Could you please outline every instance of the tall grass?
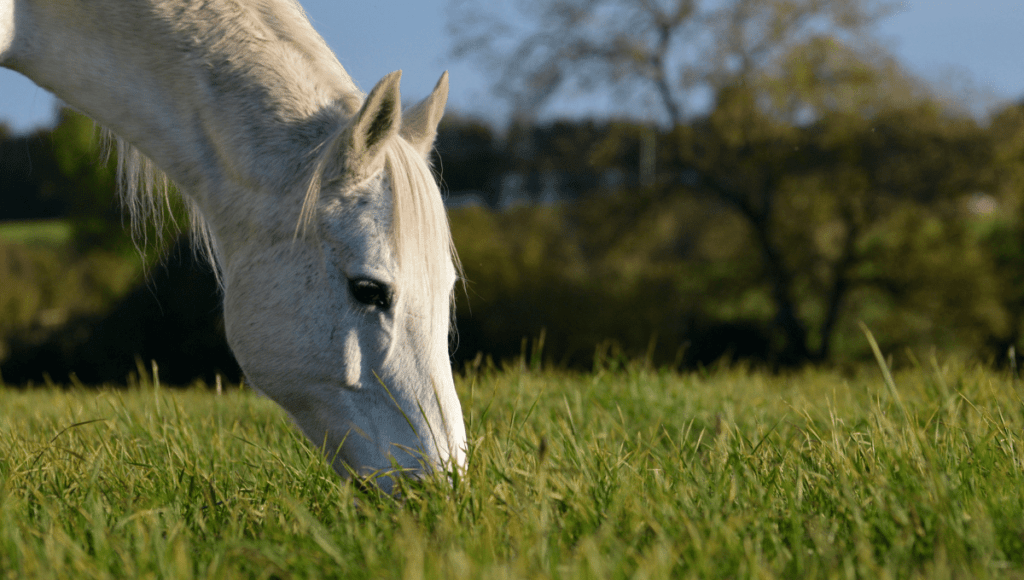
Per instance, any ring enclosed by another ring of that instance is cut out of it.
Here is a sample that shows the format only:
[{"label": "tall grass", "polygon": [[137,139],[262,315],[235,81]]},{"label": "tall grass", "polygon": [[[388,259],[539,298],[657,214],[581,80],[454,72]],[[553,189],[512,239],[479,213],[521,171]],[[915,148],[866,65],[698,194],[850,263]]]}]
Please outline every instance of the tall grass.
[{"label": "tall grass", "polygon": [[606,362],[589,375],[546,371],[527,365],[505,370],[471,369],[458,382],[470,438],[469,467],[463,475],[403,485],[398,499],[374,494],[339,480],[273,404],[246,389],[229,389],[221,397],[203,388],[165,390],[147,381],[129,390],[0,389],[0,578],[953,578],[1024,577],[1024,404],[1009,376],[976,365],[932,362],[894,371],[890,390],[876,368],[849,374],[815,370],[777,376],[734,367],[683,375]]}]

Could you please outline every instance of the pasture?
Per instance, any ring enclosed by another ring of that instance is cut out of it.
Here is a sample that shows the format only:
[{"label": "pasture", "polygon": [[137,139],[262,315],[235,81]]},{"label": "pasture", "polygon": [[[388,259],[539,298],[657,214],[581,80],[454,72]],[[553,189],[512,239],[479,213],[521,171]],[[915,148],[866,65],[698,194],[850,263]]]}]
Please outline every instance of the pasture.
[{"label": "pasture", "polygon": [[27,221],[6,222],[0,223],[0,241],[13,242],[31,246],[54,247],[61,247],[69,243],[73,234],[73,228],[69,222],[60,220],[31,220]]},{"label": "pasture", "polygon": [[470,443],[468,472],[460,477],[402,484],[398,500],[341,481],[277,406],[243,386],[218,394],[200,384],[184,390],[167,389],[146,377],[127,390],[72,388],[0,389],[0,578],[924,578],[1024,578],[1024,409],[1019,388],[1008,374],[974,364],[909,359],[888,383],[877,367],[844,373],[817,369],[775,376],[736,366],[683,375],[608,360],[586,375],[541,369],[526,362],[515,368],[470,370],[457,378]]}]

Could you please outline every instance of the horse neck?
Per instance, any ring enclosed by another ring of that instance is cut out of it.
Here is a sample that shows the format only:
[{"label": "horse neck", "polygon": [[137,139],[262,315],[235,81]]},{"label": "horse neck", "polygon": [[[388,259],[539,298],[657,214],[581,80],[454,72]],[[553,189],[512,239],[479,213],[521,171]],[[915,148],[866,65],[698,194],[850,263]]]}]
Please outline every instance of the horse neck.
[{"label": "horse neck", "polygon": [[354,113],[363,96],[293,0],[190,2],[186,0],[0,0],[0,64],[21,72],[139,149],[195,200],[209,221],[239,201],[220,199],[220,192],[295,189],[295,175],[302,170],[310,153],[337,124],[339,118]]}]

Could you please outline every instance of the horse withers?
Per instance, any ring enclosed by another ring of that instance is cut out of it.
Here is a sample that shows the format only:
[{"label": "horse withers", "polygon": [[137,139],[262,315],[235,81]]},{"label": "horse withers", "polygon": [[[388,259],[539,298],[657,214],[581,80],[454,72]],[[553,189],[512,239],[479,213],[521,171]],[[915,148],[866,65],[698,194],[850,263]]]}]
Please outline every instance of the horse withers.
[{"label": "horse withers", "polygon": [[167,188],[153,187],[157,166],[177,187],[193,210],[194,231],[216,267],[223,287],[226,334],[248,381],[286,409],[303,433],[325,452],[337,473],[367,477],[389,490],[395,470],[415,476],[464,465],[466,436],[447,351],[452,299],[458,268],[442,198],[426,161],[448,96],[447,74],[424,101],[403,112],[399,92],[400,72],[387,75],[364,97],[294,0],[0,0],[0,65],[18,71],[96,121],[116,137],[125,203],[136,223],[162,211]]}]

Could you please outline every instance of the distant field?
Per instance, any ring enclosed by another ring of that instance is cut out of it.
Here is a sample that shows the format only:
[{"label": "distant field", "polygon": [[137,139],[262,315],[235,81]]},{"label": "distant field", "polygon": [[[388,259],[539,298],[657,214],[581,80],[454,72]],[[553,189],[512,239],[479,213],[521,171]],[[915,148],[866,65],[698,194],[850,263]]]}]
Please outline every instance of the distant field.
[{"label": "distant field", "polygon": [[72,234],[71,224],[63,221],[35,221],[31,222],[0,222],[0,360],[7,354],[5,343],[16,338],[24,340],[28,332],[37,332],[41,329],[53,329],[76,317],[93,315],[103,312],[142,279],[143,266],[137,252],[99,248],[86,251],[69,251]]},{"label": "distant field", "polygon": [[1024,409],[1020,389],[1007,374],[969,365],[925,361],[895,374],[892,390],[875,367],[851,374],[810,370],[780,377],[737,368],[682,375],[611,364],[597,373],[576,374],[518,369],[475,373],[457,380],[471,443],[469,471],[453,481],[433,480],[403,488],[401,500],[372,495],[338,479],[275,406],[248,390],[230,390],[221,397],[203,388],[174,392],[145,383],[127,391],[0,389],[0,578],[879,578],[1024,578]]},{"label": "distant field", "polygon": [[0,222],[0,240],[30,245],[54,247],[63,245],[70,241],[73,232],[70,222],[59,220],[34,220],[34,221]]}]

